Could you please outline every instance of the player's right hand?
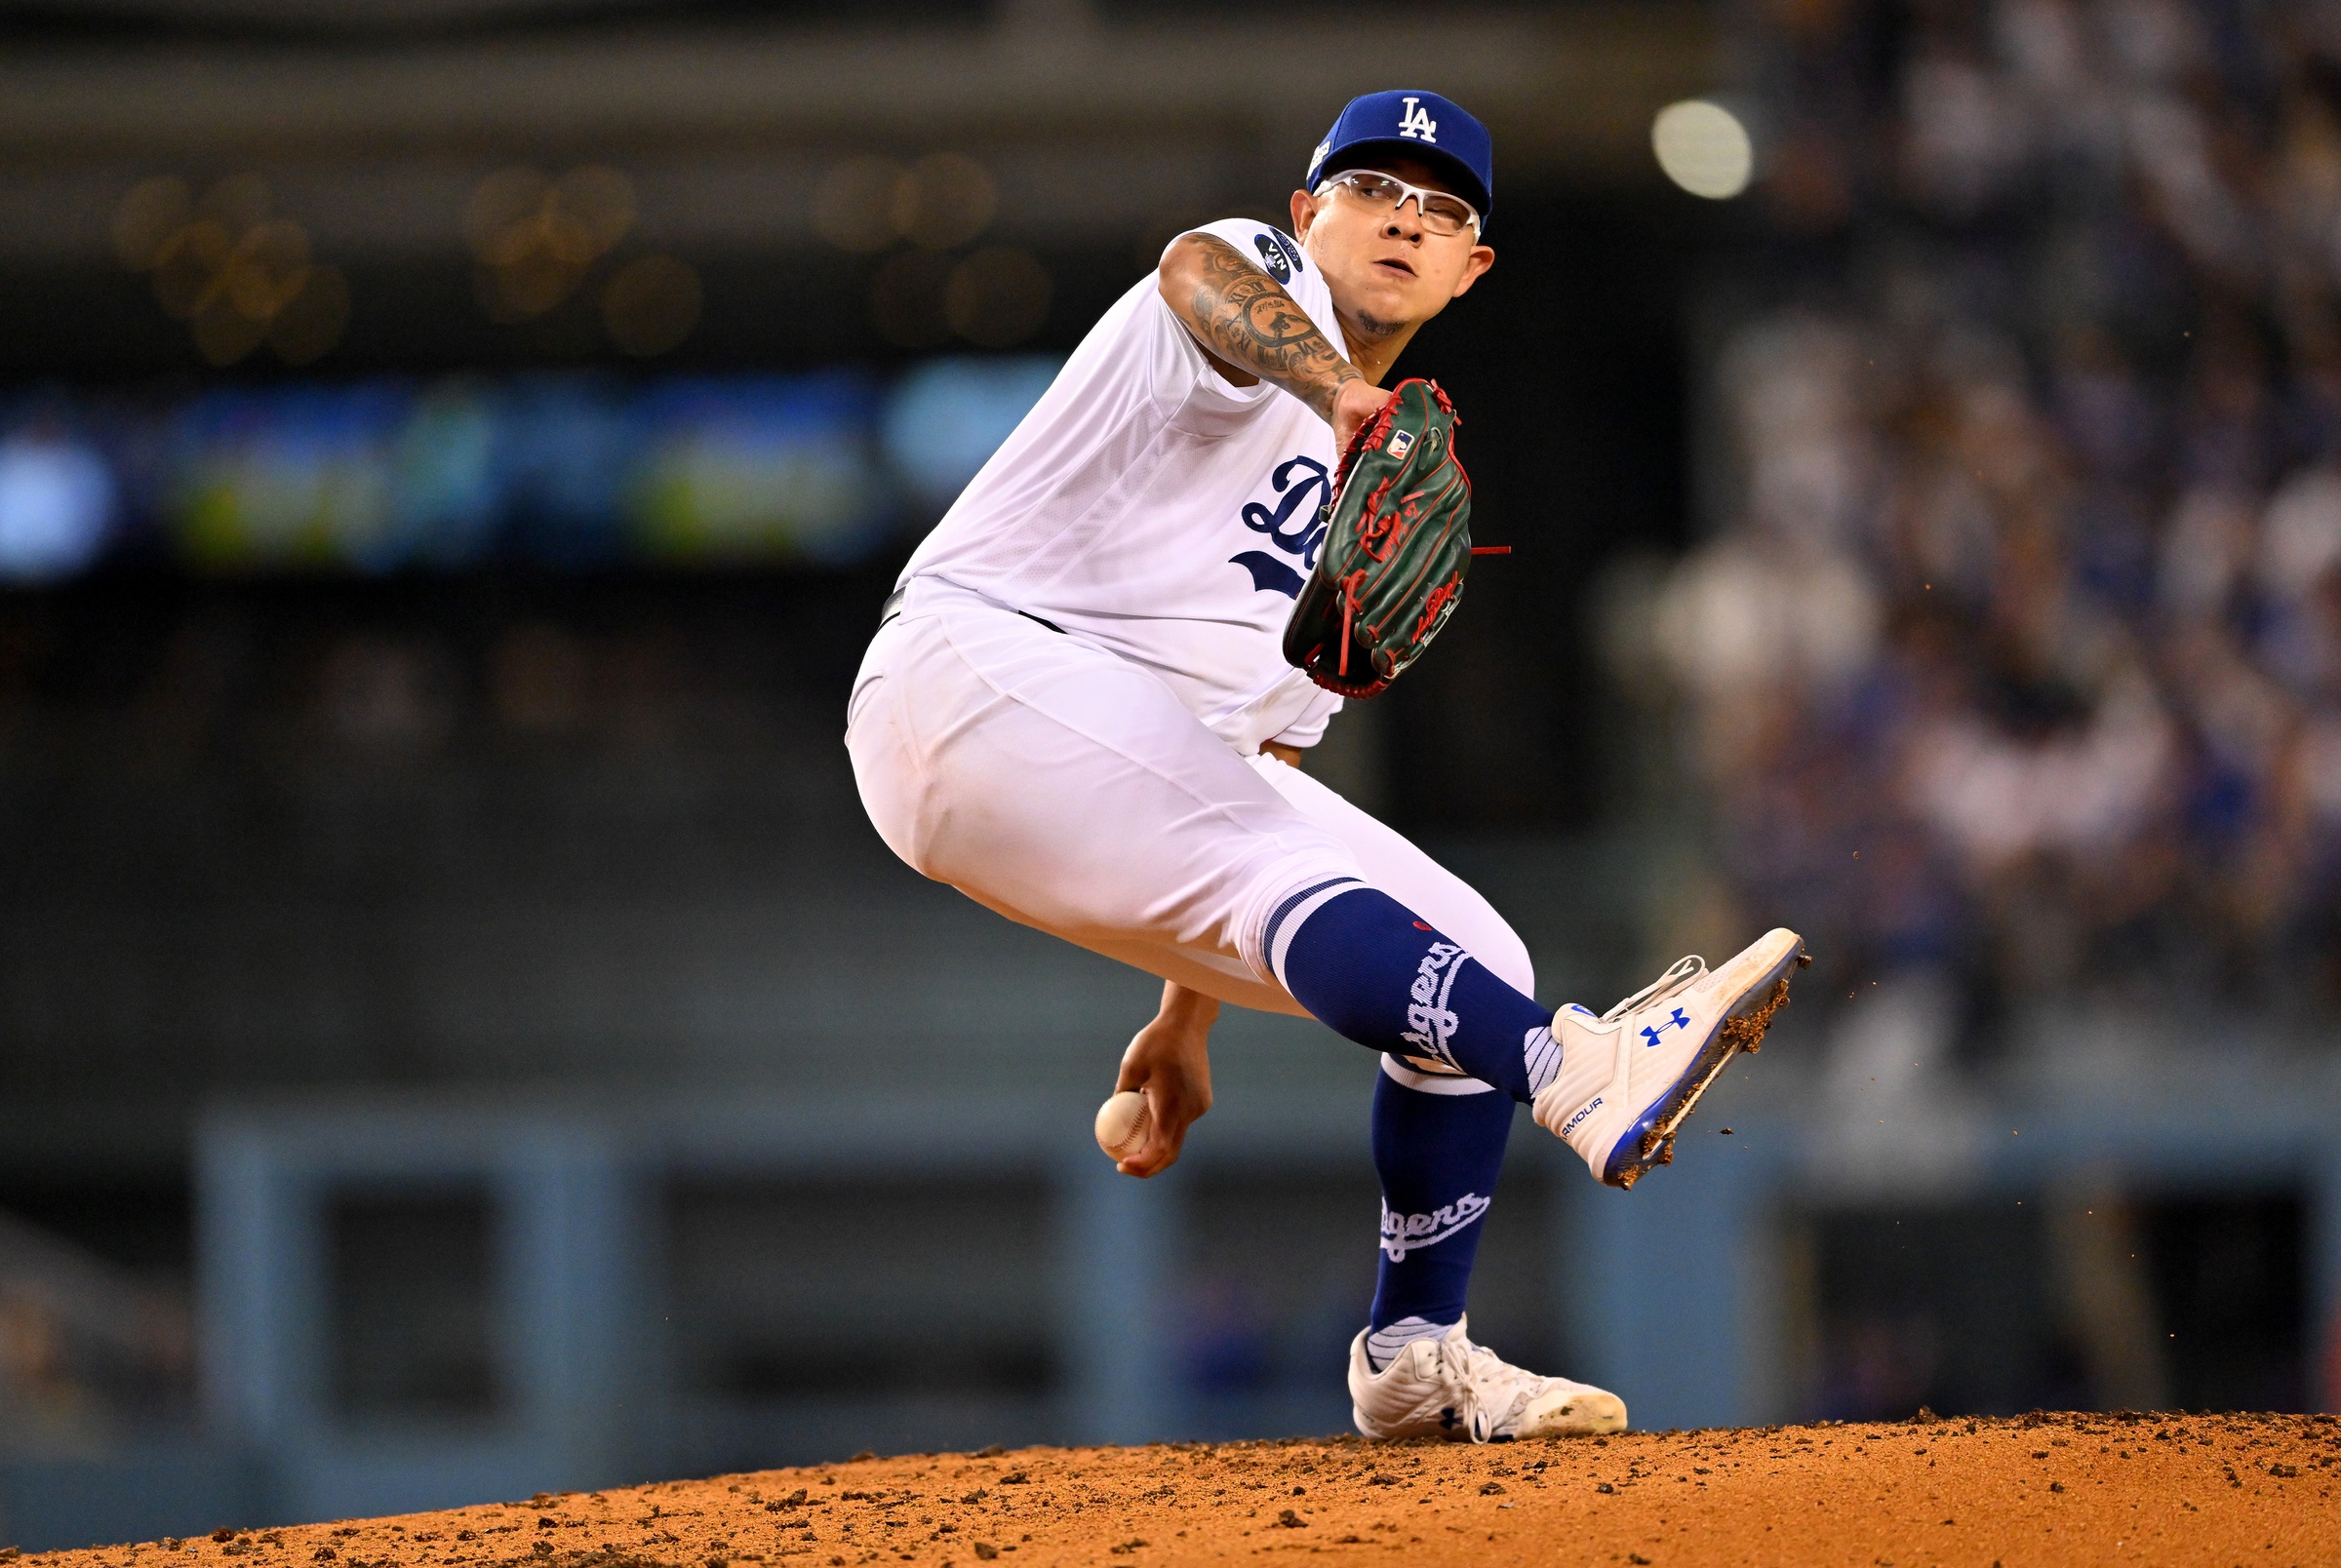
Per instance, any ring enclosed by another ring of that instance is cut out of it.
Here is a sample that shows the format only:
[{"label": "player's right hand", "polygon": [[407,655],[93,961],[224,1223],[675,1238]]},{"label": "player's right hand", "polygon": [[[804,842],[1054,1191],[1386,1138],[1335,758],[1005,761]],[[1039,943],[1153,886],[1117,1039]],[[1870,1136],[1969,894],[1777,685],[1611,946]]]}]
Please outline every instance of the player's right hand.
[{"label": "player's right hand", "polygon": [[1123,1057],[1115,1091],[1133,1090],[1144,1094],[1149,1110],[1149,1131],[1144,1145],[1117,1164],[1118,1171],[1137,1177],[1151,1176],[1176,1162],[1188,1127],[1210,1109],[1212,1101],[1208,1046],[1210,1030],[1219,1007],[1215,1000],[1167,982],[1162,1006],[1156,1018],[1137,1033]]},{"label": "player's right hand", "polygon": [[1343,381],[1335,391],[1330,418],[1334,436],[1336,453],[1345,452],[1360,428],[1379,415],[1392,394],[1359,377]]}]

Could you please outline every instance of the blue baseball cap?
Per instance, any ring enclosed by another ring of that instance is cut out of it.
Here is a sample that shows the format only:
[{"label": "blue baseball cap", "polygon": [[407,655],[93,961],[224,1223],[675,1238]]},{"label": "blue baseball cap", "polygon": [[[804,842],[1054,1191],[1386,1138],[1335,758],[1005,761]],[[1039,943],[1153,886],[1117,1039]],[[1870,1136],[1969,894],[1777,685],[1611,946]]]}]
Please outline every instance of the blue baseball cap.
[{"label": "blue baseball cap", "polygon": [[1312,154],[1303,184],[1313,192],[1328,173],[1338,174],[1366,158],[1387,153],[1404,154],[1441,167],[1454,178],[1456,193],[1472,204],[1486,222],[1492,208],[1491,139],[1480,121],[1444,97],[1419,90],[1394,90],[1365,95],[1350,100]]}]

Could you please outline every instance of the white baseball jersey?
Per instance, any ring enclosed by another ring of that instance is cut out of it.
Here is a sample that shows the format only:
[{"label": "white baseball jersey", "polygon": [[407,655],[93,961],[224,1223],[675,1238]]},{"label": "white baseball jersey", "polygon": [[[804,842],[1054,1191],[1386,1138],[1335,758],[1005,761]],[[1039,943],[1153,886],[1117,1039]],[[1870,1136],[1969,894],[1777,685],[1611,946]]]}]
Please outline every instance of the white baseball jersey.
[{"label": "white baseball jersey", "polygon": [[[1329,496],[1335,455],[1329,425],[1293,396],[1265,382],[1237,388],[1214,370],[1149,276],[1132,286],[1093,327],[1047,392],[912,556],[901,580],[932,576],[1036,617],[1154,673],[1208,728],[1248,755],[1267,740],[1313,745],[1341,701],[1288,665],[1280,639],[1323,537],[1318,515]],[[1224,240],[1282,285],[1332,343],[1345,347],[1327,285],[1293,240],[1268,224],[1233,218],[1194,230]]]}]

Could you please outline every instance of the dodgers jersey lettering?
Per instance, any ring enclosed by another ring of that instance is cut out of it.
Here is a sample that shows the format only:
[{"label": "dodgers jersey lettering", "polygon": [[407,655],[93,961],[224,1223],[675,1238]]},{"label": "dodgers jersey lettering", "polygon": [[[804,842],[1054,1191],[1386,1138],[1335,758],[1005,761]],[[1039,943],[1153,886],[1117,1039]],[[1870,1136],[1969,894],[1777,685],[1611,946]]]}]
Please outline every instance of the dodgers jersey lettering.
[{"label": "dodgers jersey lettering", "polygon": [[[1265,382],[1237,388],[1220,375],[1162,298],[1152,274],[1132,286],[1091,329],[1050,388],[915,552],[901,579],[932,575],[1041,619],[1156,673],[1202,723],[1243,752],[1254,752],[1265,739],[1311,745],[1341,702],[1284,662],[1281,635],[1316,555],[1335,456],[1329,425],[1293,396]],[[1269,225],[1237,218],[1195,230],[1223,240],[1280,283],[1333,344],[1343,344],[1328,289],[1294,241]]]}]

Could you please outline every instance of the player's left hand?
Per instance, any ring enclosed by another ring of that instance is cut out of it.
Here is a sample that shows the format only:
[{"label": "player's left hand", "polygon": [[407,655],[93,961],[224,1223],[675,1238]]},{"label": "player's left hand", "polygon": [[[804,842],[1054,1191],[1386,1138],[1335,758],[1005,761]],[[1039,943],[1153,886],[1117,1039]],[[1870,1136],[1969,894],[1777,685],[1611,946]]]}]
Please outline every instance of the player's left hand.
[{"label": "player's left hand", "polygon": [[1218,1001],[1168,981],[1158,1016],[1136,1034],[1123,1057],[1115,1091],[1134,1090],[1144,1094],[1150,1115],[1148,1139],[1133,1155],[1116,1163],[1119,1172],[1147,1178],[1170,1166],[1179,1156],[1188,1127],[1210,1109],[1212,1097],[1208,1050],[1209,1033],[1218,1011]]}]

